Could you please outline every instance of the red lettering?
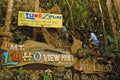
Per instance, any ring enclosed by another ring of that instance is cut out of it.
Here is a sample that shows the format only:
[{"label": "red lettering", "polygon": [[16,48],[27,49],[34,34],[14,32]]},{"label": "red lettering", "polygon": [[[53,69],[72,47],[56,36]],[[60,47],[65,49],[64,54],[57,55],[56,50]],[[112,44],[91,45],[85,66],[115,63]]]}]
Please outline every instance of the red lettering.
[{"label": "red lettering", "polygon": [[39,14],[39,18],[43,17],[42,16],[42,14]]},{"label": "red lettering", "polygon": [[41,18],[42,16],[42,14],[36,14],[38,13],[34,14],[34,17],[37,18]]},{"label": "red lettering", "polygon": [[15,51],[12,56],[13,60],[13,61],[17,61],[20,62],[22,58],[22,53],[20,52],[18,52],[18,55]]},{"label": "red lettering", "polygon": [[39,17],[39,14],[34,14],[34,17],[37,18]]}]

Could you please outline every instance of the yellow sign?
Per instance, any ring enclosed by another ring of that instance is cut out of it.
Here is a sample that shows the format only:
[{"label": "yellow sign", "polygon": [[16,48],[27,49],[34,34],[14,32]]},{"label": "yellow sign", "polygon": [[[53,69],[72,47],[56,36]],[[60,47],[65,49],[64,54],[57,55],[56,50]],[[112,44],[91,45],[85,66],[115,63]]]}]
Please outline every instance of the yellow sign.
[{"label": "yellow sign", "polygon": [[21,11],[18,13],[18,26],[27,26],[36,27],[40,27],[55,28],[62,28],[62,18],[63,18],[61,14],[56,14],[42,13],[29,12],[25,12]]}]

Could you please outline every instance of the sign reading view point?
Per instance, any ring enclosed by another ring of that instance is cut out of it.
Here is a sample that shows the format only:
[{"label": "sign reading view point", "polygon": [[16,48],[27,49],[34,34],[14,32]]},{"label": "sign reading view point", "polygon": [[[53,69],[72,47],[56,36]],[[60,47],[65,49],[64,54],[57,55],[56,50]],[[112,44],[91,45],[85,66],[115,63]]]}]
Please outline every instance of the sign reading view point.
[{"label": "sign reading view point", "polygon": [[45,51],[39,50],[25,50],[25,46],[24,45],[20,45],[14,44],[8,42],[4,42],[4,46],[8,51],[3,52],[4,59],[3,60],[3,66],[20,66],[26,64],[36,63],[40,63],[49,64],[57,65],[59,64],[55,64],[58,63],[62,63],[60,64],[59,65],[62,65],[64,63],[69,63],[73,62],[73,56],[69,54],[63,54],[49,53]]}]

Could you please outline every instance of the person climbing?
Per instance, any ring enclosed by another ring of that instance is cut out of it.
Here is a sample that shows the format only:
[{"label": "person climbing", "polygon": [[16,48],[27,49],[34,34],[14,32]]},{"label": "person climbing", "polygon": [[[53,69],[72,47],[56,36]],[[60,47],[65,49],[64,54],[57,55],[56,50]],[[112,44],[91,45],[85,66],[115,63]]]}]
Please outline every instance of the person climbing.
[{"label": "person climbing", "polygon": [[[99,47],[100,42],[99,41],[96,35],[96,34],[89,30],[88,29],[88,34],[90,38],[89,39],[89,44],[88,44],[91,50],[92,49],[94,52],[94,47]],[[96,51],[96,53],[99,53],[99,51]]]},{"label": "person climbing", "polygon": [[[96,35],[94,34],[96,33],[94,33],[89,30],[88,33],[89,37],[90,36],[89,40],[90,42],[93,46],[97,46],[98,48],[99,44],[99,41]],[[92,48],[91,45],[90,48]]]}]

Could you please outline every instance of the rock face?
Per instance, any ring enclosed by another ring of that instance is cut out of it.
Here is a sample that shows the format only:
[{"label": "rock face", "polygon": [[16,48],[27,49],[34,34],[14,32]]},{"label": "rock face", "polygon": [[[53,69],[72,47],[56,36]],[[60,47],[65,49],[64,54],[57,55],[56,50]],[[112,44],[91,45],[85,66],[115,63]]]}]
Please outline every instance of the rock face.
[{"label": "rock face", "polygon": [[13,73],[12,72],[7,70],[8,69],[5,69],[1,71],[0,74],[0,80],[11,80],[9,79],[13,78]]},{"label": "rock face", "polygon": [[65,80],[73,80],[72,77],[72,71],[69,69],[66,73],[64,77]]},{"label": "rock face", "polygon": [[74,37],[73,38],[74,41],[72,46],[71,47],[71,53],[74,54],[78,54],[78,55],[82,52],[77,53],[77,50],[82,48],[82,41],[79,40]]},{"label": "rock face", "polygon": [[43,50],[47,50],[60,53],[63,54],[67,54],[65,53],[70,54],[70,52],[66,50],[63,50],[59,48],[55,48],[54,46],[48,45],[44,43],[33,41],[29,40],[31,41],[26,41],[23,45],[25,46],[25,50],[30,50],[31,49],[36,50],[34,49],[38,50],[36,49],[40,50],[38,49]]},{"label": "rock face", "polygon": [[79,75],[75,73],[74,76],[73,80],[80,80]]}]

